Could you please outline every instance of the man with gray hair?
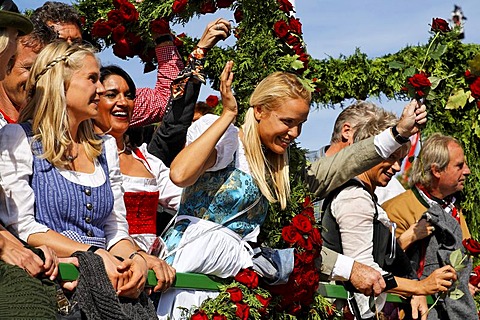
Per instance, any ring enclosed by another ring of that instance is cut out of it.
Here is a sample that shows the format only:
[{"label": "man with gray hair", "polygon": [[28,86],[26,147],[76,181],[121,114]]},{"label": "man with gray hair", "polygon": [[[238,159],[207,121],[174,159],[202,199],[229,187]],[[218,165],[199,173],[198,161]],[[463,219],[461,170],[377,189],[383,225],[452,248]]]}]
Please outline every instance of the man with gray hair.
[{"label": "man with gray hair", "polygon": [[[464,217],[456,202],[455,194],[463,190],[465,181],[470,171],[465,159],[464,152],[458,140],[452,137],[436,133],[430,136],[424,143],[418,158],[414,161],[410,178],[411,189],[386,202],[383,206],[391,221],[397,224],[396,234],[399,244],[407,253],[421,280],[427,277],[434,269],[450,263],[450,252],[460,249],[465,255],[465,250],[462,244],[462,239],[466,239],[471,237]],[[471,294],[466,293],[470,290],[473,295],[476,289],[469,287],[469,276],[472,269],[471,260],[467,260],[464,269],[457,272],[459,283],[458,288],[465,294],[459,300],[441,299],[429,313],[429,319],[477,319],[476,307]]]}]

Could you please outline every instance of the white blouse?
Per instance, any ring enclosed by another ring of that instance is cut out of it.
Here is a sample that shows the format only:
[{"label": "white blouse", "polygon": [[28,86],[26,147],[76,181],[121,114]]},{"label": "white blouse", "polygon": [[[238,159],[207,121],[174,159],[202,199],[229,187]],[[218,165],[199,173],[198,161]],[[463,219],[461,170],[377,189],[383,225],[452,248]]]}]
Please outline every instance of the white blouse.
[{"label": "white blouse", "polygon": [[159,203],[164,207],[177,210],[180,201],[182,189],[174,184],[169,177],[170,169],[158,158],[147,151],[147,144],[143,144],[138,148],[147,161],[139,157],[134,153],[132,152],[133,157],[143,163],[145,167],[155,178],[134,177],[122,174],[123,182],[123,187],[125,192],[142,192],[140,191],[154,192],[159,191]]},{"label": "white blouse", "polygon": [[[235,156],[235,167],[240,170],[250,175],[250,169],[245,154],[244,148],[239,136],[239,129],[232,124],[231,124],[215,146],[217,153],[216,163],[206,171],[217,171],[226,167],[232,162]],[[186,143],[187,145],[193,142],[209,128],[219,117],[219,116],[211,114],[206,114],[192,124],[188,129]]]},{"label": "white blouse", "polygon": [[[35,201],[34,192],[30,185],[30,177],[33,172],[33,156],[28,139],[22,127],[17,124],[10,124],[0,129],[0,184],[3,189],[6,204],[0,206],[0,219],[10,231],[19,236],[22,240],[27,241],[29,236],[34,233],[47,232],[50,228],[37,222],[34,215]],[[105,225],[105,235],[108,249],[122,239],[130,239],[128,232],[128,224],[126,220],[126,211],[123,199],[122,178],[120,170],[116,144],[115,139],[106,134],[103,139],[111,186],[114,197],[114,205],[113,210]],[[95,161],[95,172],[90,174],[62,169],[57,169],[61,175],[70,181],[81,185],[93,187],[99,186],[105,182],[106,177],[99,163]]]}]

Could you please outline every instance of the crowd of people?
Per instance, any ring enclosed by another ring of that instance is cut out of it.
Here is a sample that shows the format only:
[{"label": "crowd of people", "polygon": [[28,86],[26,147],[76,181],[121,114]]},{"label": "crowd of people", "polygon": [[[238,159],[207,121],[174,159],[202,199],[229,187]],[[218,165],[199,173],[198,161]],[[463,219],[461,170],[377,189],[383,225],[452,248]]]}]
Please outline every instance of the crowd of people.
[{"label": "crowd of people", "polygon": [[[257,238],[267,215],[269,203],[278,203],[283,211],[290,198],[288,147],[300,134],[309,113],[311,94],[296,75],[278,71],[259,81],[249,100],[250,106],[240,127],[233,126],[239,110],[232,89],[234,61],[227,62],[219,79],[223,109],[220,116],[212,114],[197,101],[205,76],[203,68],[209,50],[231,34],[231,24],[223,18],[210,23],[184,65],[169,34],[153,34],[158,65],[156,87],[138,89],[129,74],[116,65],[101,65],[92,46],[82,42],[81,18],[71,5],[49,1],[26,18],[11,0],[0,0],[0,298],[1,318],[45,318],[66,317],[82,319],[181,319],[183,310],[197,307],[217,292],[172,288],[176,272],[195,272],[229,279],[245,268],[257,269],[253,249],[261,245]],[[462,240],[471,236],[454,195],[462,189],[469,170],[459,141],[437,133],[426,140],[419,161],[414,161],[410,190],[391,185],[410,146],[410,139],[427,121],[426,107],[415,99],[406,105],[400,118],[368,102],[360,101],[343,110],[336,122],[331,143],[305,171],[305,182],[317,201],[316,206],[324,244],[317,266],[324,279],[345,283],[350,296],[347,304],[336,303],[357,319],[375,319],[383,309],[403,310],[414,319],[477,319],[473,296],[478,290],[467,283],[472,267],[468,260],[464,269],[455,271],[449,263],[449,253],[462,247]],[[425,296],[445,293],[456,280],[466,294],[456,301],[445,296],[429,313]],[[57,279],[59,262],[73,263],[81,272],[78,281],[62,282]],[[276,282],[285,282],[295,262],[292,251],[278,251],[285,263]],[[161,295],[155,305],[145,287],[148,269],[153,270],[159,283],[151,290]],[[385,291],[411,298],[411,305],[393,306],[385,303]],[[150,139],[143,135],[143,126],[161,122]]]}]

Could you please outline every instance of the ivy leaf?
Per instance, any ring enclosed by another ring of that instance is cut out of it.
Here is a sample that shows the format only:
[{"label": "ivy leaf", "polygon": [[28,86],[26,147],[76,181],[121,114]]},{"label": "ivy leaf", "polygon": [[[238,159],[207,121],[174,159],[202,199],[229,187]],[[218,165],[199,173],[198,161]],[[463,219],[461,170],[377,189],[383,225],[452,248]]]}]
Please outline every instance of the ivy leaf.
[{"label": "ivy leaf", "polygon": [[463,259],[463,255],[460,249],[457,249],[450,254],[450,263],[452,267],[456,270],[457,267],[460,266]]},{"label": "ivy leaf", "polygon": [[449,298],[453,300],[457,300],[461,298],[464,294],[460,289],[456,288],[456,289],[450,292],[449,293]]},{"label": "ivy leaf", "polygon": [[391,69],[403,69],[405,66],[406,65],[398,61],[392,61],[388,63],[388,67]]},{"label": "ivy leaf", "polygon": [[456,90],[451,93],[446,104],[446,109],[456,109],[463,108],[466,104],[468,97],[469,99],[469,95],[468,91],[467,93],[462,89],[458,89],[460,90]]},{"label": "ivy leaf", "polygon": [[315,91],[315,86],[313,81],[312,80],[303,78],[304,77],[299,77],[300,82],[301,82],[306,89],[311,92]]},{"label": "ivy leaf", "polygon": [[294,60],[291,64],[292,69],[297,70],[302,69],[304,67],[304,63],[302,61],[298,60]]},{"label": "ivy leaf", "polygon": [[429,79],[431,83],[431,90],[434,90],[440,83],[443,79],[435,76],[431,76],[427,79]]},{"label": "ivy leaf", "polygon": [[446,52],[447,46],[443,44],[438,44],[435,48],[430,54],[430,56],[433,60],[437,60]]},{"label": "ivy leaf", "polygon": [[403,73],[404,77],[412,77],[416,72],[416,68],[412,67],[410,67],[406,69]]}]

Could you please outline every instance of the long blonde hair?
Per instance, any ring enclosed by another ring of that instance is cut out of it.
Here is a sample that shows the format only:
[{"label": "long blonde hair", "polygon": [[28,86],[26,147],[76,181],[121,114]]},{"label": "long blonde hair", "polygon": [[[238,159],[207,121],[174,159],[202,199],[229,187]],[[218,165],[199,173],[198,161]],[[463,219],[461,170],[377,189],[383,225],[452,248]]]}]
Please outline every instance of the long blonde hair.
[{"label": "long blonde hair", "polygon": [[294,74],[283,72],[275,72],[265,78],[258,84],[250,98],[250,108],[247,110],[244,123],[242,127],[243,131],[243,139],[246,157],[250,167],[251,173],[263,195],[271,202],[279,202],[282,209],[286,208],[287,201],[290,196],[289,169],[287,153],[281,154],[277,154],[269,150],[263,151],[260,137],[258,131],[258,123],[254,115],[253,107],[261,107],[262,110],[271,111],[275,110],[280,107],[283,101],[289,99],[302,99],[308,104],[310,104],[311,98],[311,94]]},{"label": "long blonde hair", "polygon": [[[32,120],[33,139],[42,143],[43,153],[39,156],[47,160],[56,167],[62,167],[68,165],[68,161],[64,160],[64,155],[68,148],[73,142],[69,130],[69,122],[66,101],[66,93],[73,73],[81,69],[86,56],[91,56],[98,60],[95,55],[94,47],[78,44],[72,44],[62,41],[49,44],[41,51],[32,67],[26,87],[29,94],[27,104],[19,116],[19,122],[24,122],[28,120]],[[102,142],[94,133],[92,119],[81,122],[78,129],[78,137],[83,146],[88,158],[92,161],[101,154]]]}]

